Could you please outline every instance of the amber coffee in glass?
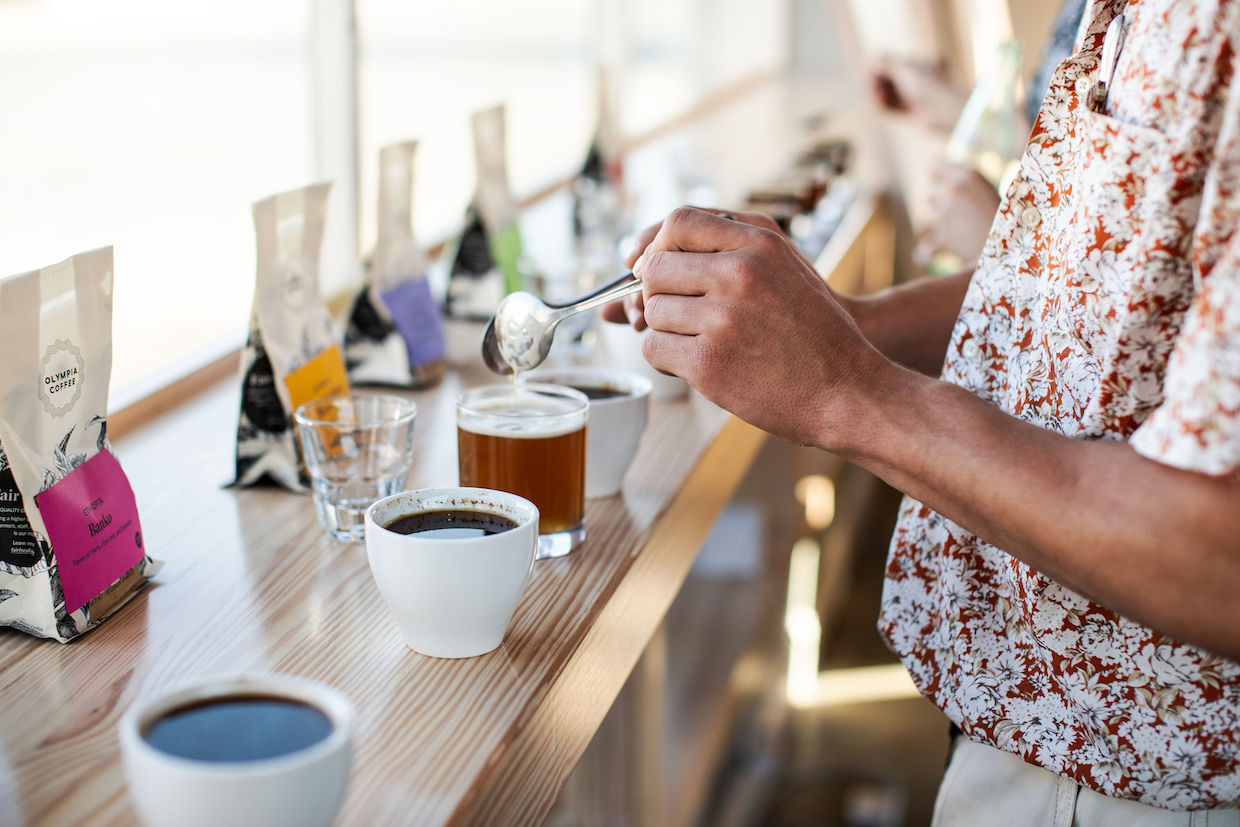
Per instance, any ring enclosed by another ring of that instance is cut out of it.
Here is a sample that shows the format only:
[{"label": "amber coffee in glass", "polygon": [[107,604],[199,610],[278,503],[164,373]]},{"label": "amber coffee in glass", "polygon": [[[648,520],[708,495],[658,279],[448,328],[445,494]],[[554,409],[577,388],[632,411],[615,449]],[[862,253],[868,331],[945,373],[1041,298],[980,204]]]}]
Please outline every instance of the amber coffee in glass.
[{"label": "amber coffee in glass", "polygon": [[496,384],[466,390],[457,399],[459,477],[461,485],[506,491],[531,500],[540,511],[538,559],[564,556],[585,539],[584,510],[585,465],[588,398],[576,389],[547,384],[532,385]]}]

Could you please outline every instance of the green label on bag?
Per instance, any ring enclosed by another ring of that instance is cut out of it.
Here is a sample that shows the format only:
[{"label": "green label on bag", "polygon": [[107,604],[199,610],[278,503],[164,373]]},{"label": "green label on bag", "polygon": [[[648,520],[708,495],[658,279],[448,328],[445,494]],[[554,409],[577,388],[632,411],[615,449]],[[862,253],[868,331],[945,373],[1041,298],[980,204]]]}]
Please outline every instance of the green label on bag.
[{"label": "green label on bag", "polygon": [[504,276],[505,293],[509,293],[523,289],[523,279],[518,264],[523,254],[523,245],[518,225],[515,222],[491,234],[489,239],[491,252],[496,266]]}]

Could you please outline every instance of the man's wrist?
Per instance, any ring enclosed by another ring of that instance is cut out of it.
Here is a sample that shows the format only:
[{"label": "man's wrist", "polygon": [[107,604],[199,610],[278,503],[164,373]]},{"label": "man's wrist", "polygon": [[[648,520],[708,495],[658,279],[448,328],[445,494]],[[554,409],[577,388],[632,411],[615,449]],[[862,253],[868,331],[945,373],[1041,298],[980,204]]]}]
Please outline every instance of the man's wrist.
[{"label": "man's wrist", "polygon": [[871,347],[867,347],[865,357],[855,364],[853,381],[832,392],[831,407],[821,447],[844,458],[862,465],[891,461],[899,441],[910,436],[905,420],[909,410],[914,410],[935,381],[893,362]]}]

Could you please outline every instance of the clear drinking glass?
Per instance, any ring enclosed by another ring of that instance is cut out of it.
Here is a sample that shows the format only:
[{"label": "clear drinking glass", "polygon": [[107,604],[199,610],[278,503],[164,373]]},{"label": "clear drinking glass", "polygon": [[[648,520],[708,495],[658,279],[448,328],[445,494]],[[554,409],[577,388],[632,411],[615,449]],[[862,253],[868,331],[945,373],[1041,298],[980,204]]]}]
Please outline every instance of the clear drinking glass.
[{"label": "clear drinking glass", "polygon": [[541,383],[534,385],[498,384],[468,389],[457,398],[459,484],[505,491],[531,500],[539,510],[539,542],[537,559],[564,556],[585,539],[585,469],[588,398],[573,388]]},{"label": "clear drinking glass", "polygon": [[343,542],[361,542],[364,538],[364,513],[377,500],[405,489],[413,457],[413,431],[417,408],[414,402],[397,396],[359,393],[324,398],[305,403],[294,414],[306,467],[312,482],[314,501],[320,524],[329,535]]}]

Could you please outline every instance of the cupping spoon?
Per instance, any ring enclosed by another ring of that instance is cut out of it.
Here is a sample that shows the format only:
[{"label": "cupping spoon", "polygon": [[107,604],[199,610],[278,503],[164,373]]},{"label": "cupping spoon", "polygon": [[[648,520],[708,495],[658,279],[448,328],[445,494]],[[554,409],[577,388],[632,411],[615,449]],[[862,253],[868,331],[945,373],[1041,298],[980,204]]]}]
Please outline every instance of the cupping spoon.
[{"label": "cupping spoon", "polygon": [[550,305],[528,292],[514,292],[503,299],[485,331],[481,347],[484,363],[495,374],[506,375],[535,368],[545,360],[551,346],[555,327],[566,317],[609,303],[641,290],[643,284],[631,272],[619,279],[575,301],[561,305]]}]

